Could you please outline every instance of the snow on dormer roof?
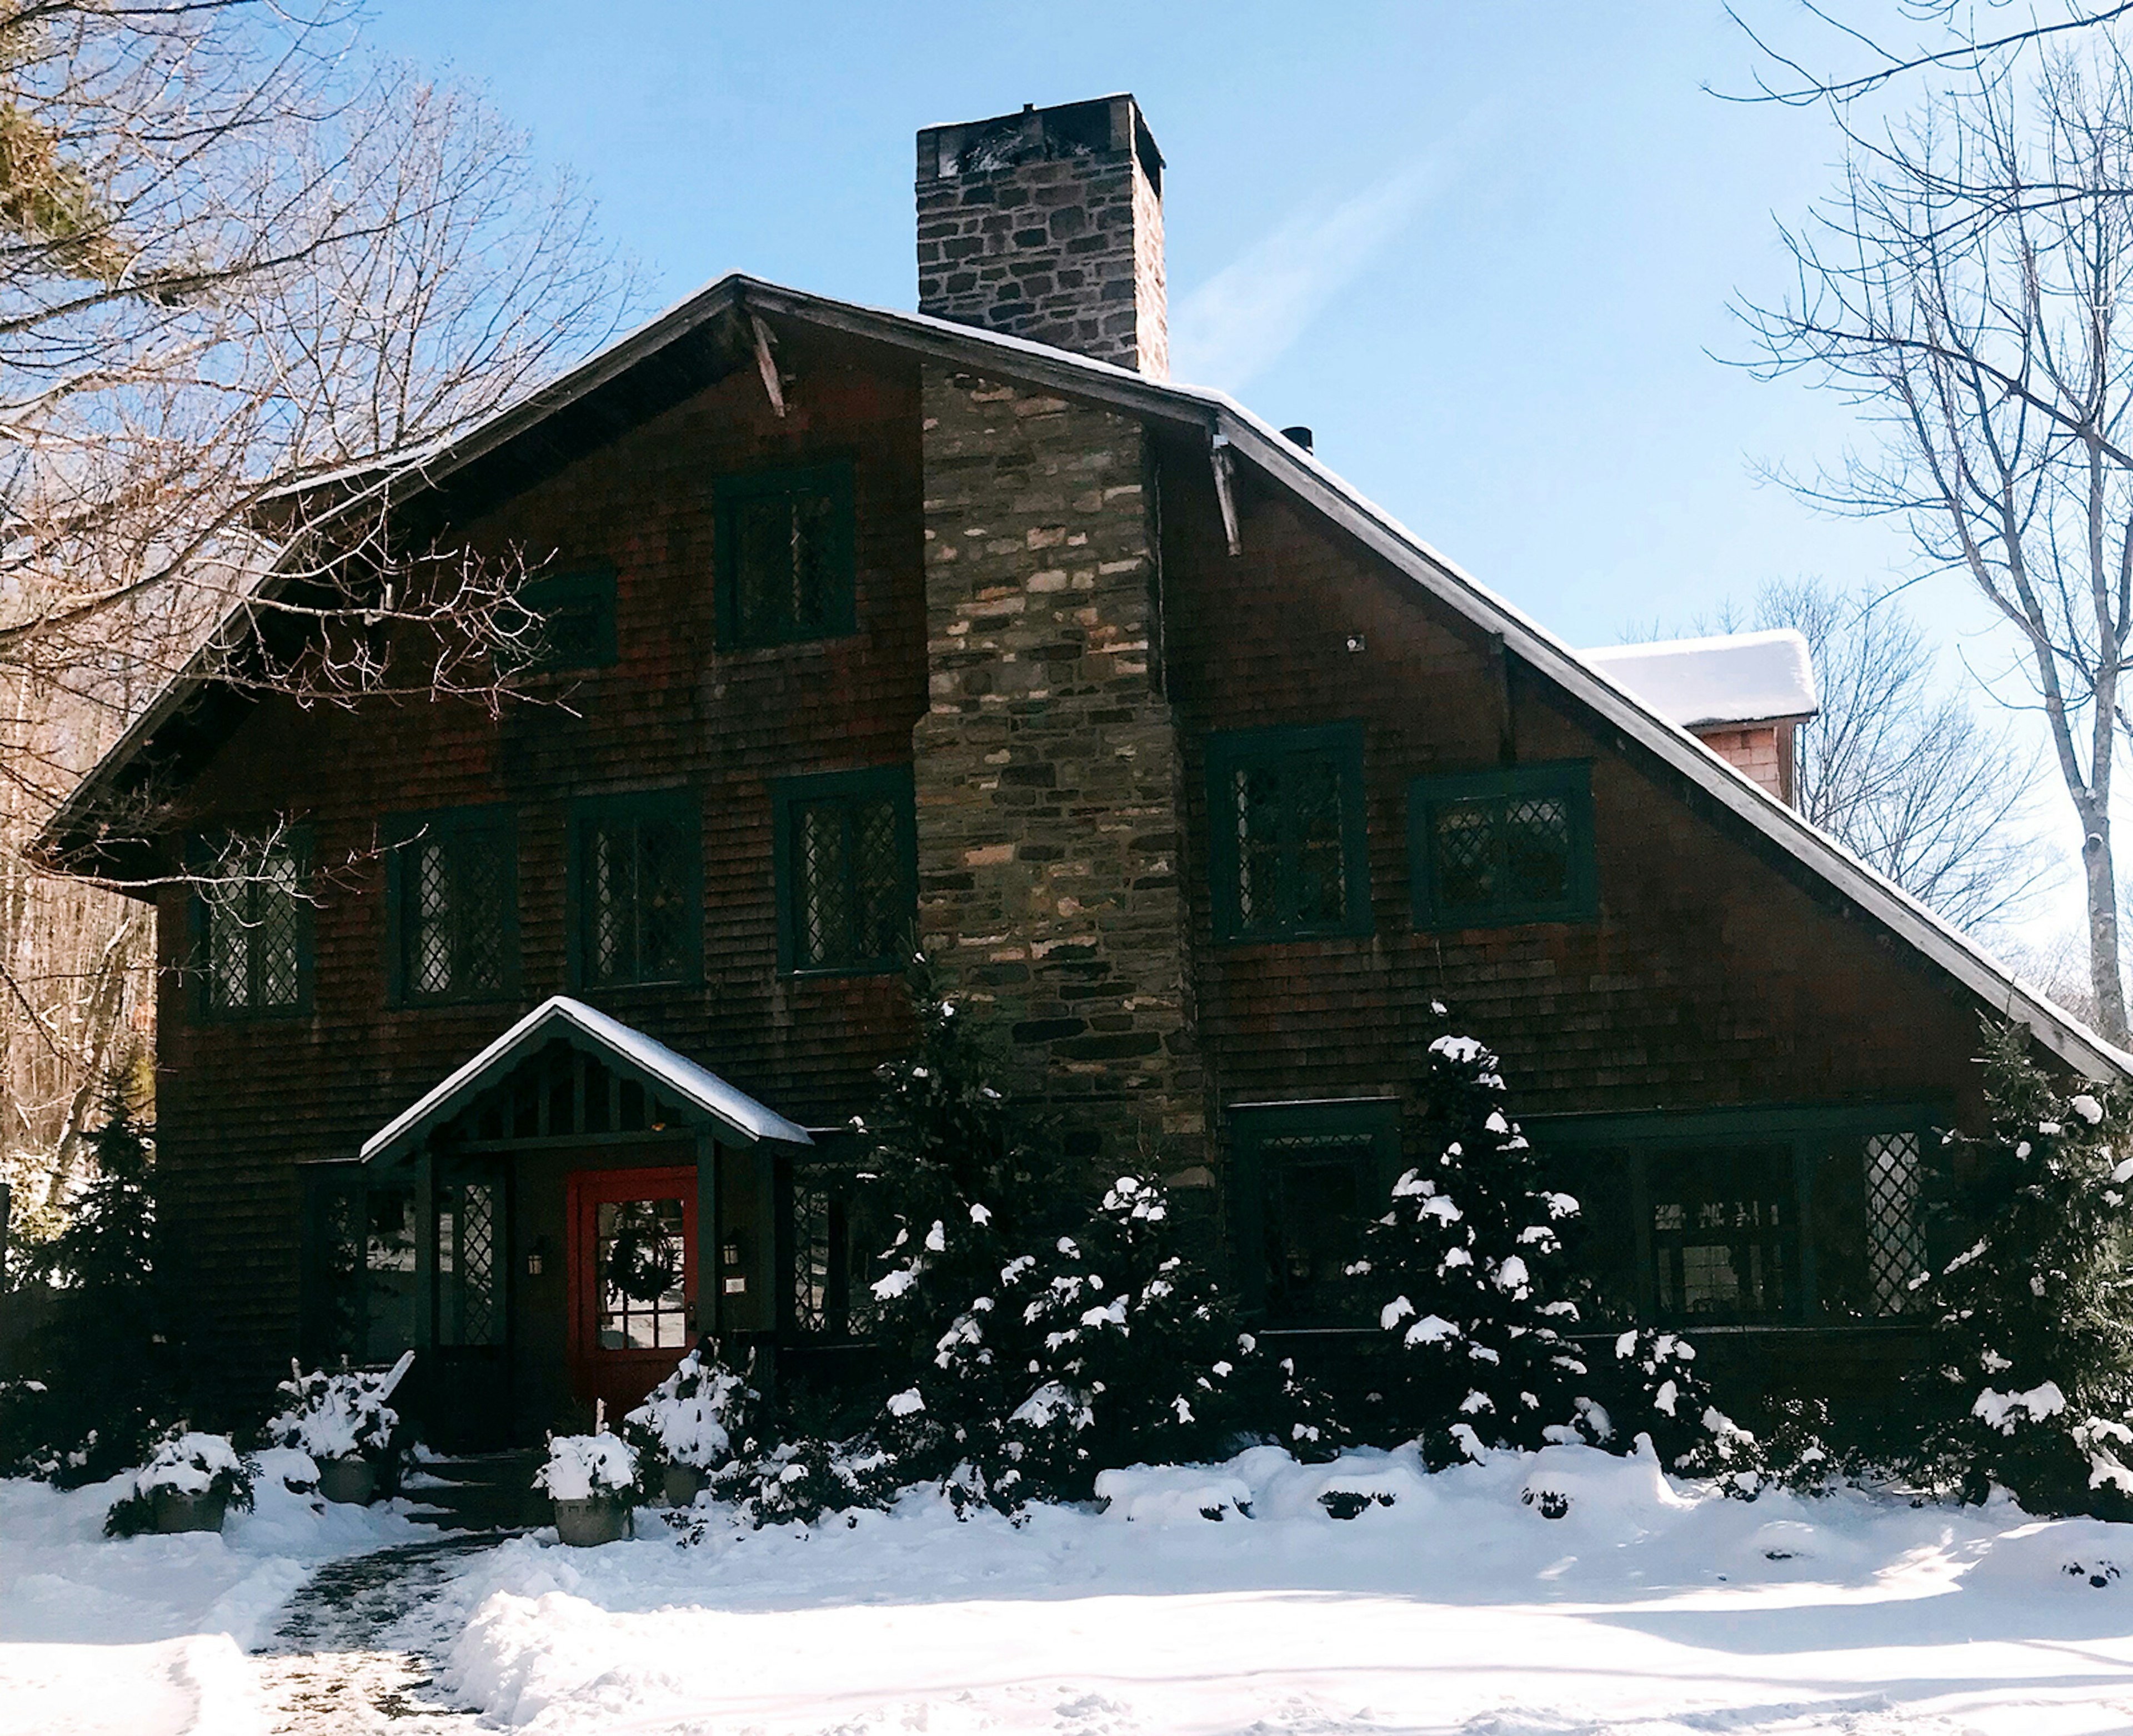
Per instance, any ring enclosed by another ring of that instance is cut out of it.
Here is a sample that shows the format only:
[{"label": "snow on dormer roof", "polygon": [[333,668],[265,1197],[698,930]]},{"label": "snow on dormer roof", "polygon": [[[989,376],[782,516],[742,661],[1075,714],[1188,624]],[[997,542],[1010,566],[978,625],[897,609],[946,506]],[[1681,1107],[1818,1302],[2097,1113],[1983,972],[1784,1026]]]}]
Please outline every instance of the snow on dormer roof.
[{"label": "snow on dormer roof", "polygon": [[1818,698],[1807,641],[1795,629],[1606,647],[1579,653],[1584,661],[1670,721],[1685,729],[1803,721],[1818,711]]}]

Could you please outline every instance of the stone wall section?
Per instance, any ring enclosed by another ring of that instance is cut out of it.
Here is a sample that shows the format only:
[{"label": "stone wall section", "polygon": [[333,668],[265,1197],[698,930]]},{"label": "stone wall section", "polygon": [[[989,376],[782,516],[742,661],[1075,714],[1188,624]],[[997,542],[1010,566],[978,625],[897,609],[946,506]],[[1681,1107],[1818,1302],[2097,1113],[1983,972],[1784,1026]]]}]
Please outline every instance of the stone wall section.
[{"label": "stone wall section", "polygon": [[1184,914],[1179,856],[1181,770],[1172,711],[1150,678],[1153,547],[1142,429],[1129,418],[929,365],[922,388],[929,710],[914,732],[922,938],[966,1005],[1009,1047],[1012,1083],[1057,1112],[1074,1150],[1110,1163],[1145,1154],[1169,1169],[1200,1162],[1204,1128],[1201,1082],[1185,996]]}]

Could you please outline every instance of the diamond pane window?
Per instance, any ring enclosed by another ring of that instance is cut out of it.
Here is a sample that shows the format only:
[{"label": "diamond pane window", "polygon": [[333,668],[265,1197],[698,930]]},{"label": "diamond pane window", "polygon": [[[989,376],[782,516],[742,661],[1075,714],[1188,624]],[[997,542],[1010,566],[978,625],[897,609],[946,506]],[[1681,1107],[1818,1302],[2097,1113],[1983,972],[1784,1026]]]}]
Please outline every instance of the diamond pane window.
[{"label": "diamond pane window", "polygon": [[774,867],[778,889],[781,967],[788,972],[874,972],[899,970],[906,962],[916,923],[916,839],[911,769],[898,765],[786,780],[773,790]]},{"label": "diamond pane window", "polygon": [[197,885],[203,944],[205,1008],[212,1015],[232,1016],[299,1010],[306,998],[309,959],[308,904],[304,892],[304,841],[299,834],[284,833],[268,839],[226,839],[208,851]]},{"label": "diamond pane window", "polygon": [[1371,930],[1360,724],[1344,723],[1313,728],[1228,732],[1211,736],[1208,745],[1209,816],[1215,918],[1219,937],[1234,941],[1368,934]]},{"label": "diamond pane window", "polygon": [[393,833],[405,840],[393,852],[388,888],[392,902],[397,998],[408,1002],[505,998],[516,991],[518,975],[516,842],[512,813],[506,808],[449,810],[426,816],[398,817],[388,823]]},{"label": "diamond pane window", "polygon": [[1410,787],[1409,839],[1416,923],[1424,928],[1480,927],[1529,922],[1591,920],[1598,913],[1588,766],[1582,762],[1516,767],[1418,779]]},{"label": "diamond pane window", "polygon": [[453,1346],[488,1346],[502,1343],[503,1322],[499,1189],[495,1182],[484,1181],[440,1188],[436,1214],[439,1343]]},{"label": "diamond pane window", "polygon": [[722,643],[734,648],[759,647],[835,636],[855,630],[852,473],[847,463],[803,470],[722,479],[715,489],[720,628]]},{"label": "diamond pane window", "polygon": [[1916,1305],[1915,1280],[1925,1272],[1927,1250],[1920,1220],[1921,1159],[1919,1136],[1913,1131],[1869,1136],[1864,1147],[1868,1280],[1873,1312],[1882,1316],[1899,1314]]},{"label": "diamond pane window", "polygon": [[694,799],[686,792],[588,803],[575,817],[574,865],[576,968],[580,983],[589,986],[693,980],[700,967],[702,922],[701,844]]}]

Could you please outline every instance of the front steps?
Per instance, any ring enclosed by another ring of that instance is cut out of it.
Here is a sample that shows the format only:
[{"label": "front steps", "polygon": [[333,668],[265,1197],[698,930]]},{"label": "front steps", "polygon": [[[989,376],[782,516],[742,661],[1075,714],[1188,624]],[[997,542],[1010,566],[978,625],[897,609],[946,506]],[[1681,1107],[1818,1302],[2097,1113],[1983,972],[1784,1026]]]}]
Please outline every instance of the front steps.
[{"label": "front steps", "polygon": [[532,1487],[532,1478],[545,1459],[545,1454],[536,1449],[426,1460],[415,1467],[404,1480],[400,1492],[416,1506],[416,1515],[450,1530],[478,1532],[509,1531],[535,1528],[551,1522],[548,1497]]}]

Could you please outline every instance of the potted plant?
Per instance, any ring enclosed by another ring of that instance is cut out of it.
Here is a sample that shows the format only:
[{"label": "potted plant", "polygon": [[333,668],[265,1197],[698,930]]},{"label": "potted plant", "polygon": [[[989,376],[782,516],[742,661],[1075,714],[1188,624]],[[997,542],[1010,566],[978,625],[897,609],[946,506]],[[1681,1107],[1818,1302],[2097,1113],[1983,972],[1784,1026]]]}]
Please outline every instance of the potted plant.
[{"label": "potted plant", "polygon": [[237,1453],[228,1437],[188,1431],[181,1425],[167,1435],[106,1517],[106,1535],[122,1538],[145,1532],[219,1531],[229,1507],[250,1512],[258,1468],[256,1462]]},{"label": "potted plant", "polygon": [[549,1459],[535,1476],[535,1484],[551,1497],[559,1540],[573,1546],[596,1546],[619,1540],[630,1534],[638,1469],[638,1454],[628,1444],[597,1424],[595,1434],[549,1437]]},{"label": "potted plant", "polygon": [[624,1436],[662,1468],[663,1493],[670,1507],[691,1506],[711,1473],[731,1459],[734,1439],[744,1438],[760,1394],[752,1387],[753,1353],[747,1370],[737,1372],[718,1360],[715,1345],[708,1364],[700,1351],[692,1349],[667,1378],[653,1387],[643,1404],[624,1418]]},{"label": "potted plant", "polygon": [[277,1388],[286,1398],[286,1408],[266,1425],[266,1435],[275,1444],[303,1451],[317,1464],[319,1492],[329,1501],[364,1505],[375,1497],[382,1470],[391,1460],[399,1417],[388,1401],[411,1367],[414,1352],[406,1352],[388,1371],[352,1371],[306,1372],[292,1360],[291,1378]]}]

